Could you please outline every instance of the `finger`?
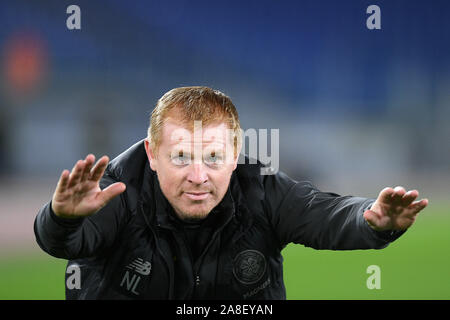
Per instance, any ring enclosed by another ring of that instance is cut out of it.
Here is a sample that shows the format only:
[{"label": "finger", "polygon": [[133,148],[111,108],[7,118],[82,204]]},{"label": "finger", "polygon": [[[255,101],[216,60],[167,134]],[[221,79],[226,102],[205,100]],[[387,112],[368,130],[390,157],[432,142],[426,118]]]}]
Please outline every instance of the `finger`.
[{"label": "finger", "polygon": [[62,193],[66,190],[69,179],[70,172],[69,171],[65,169],[63,171],[57,184],[56,191],[56,193]]},{"label": "finger", "polygon": [[392,196],[394,193],[395,192],[393,188],[389,187],[386,187],[379,193],[378,200],[384,203],[390,203],[392,200]]},{"label": "finger", "polygon": [[400,202],[402,198],[406,193],[406,191],[402,186],[398,186],[394,188],[394,194],[392,196],[392,200],[396,202]]},{"label": "finger", "polygon": [[94,165],[95,160],[95,156],[91,154],[89,154],[85,159],[85,166],[82,173],[81,182],[85,181],[90,178],[90,173],[93,163]]},{"label": "finger", "polygon": [[83,171],[84,165],[84,161],[79,159],[73,168],[69,178],[69,182],[68,183],[67,188],[70,188],[74,186],[79,183]]},{"label": "finger", "polygon": [[402,198],[402,202],[405,207],[409,206],[414,200],[418,197],[419,193],[417,190],[411,190],[407,192],[406,192],[404,196]]},{"label": "finger", "polygon": [[108,187],[101,191],[101,192],[98,196],[100,201],[105,205],[111,200],[118,195],[125,191],[126,187],[125,183],[120,182],[116,182],[108,186]]},{"label": "finger", "polygon": [[101,177],[102,177],[107,166],[109,161],[109,158],[106,156],[102,156],[104,157],[100,158],[92,169],[91,172],[91,177],[90,179],[94,181],[99,181]]},{"label": "finger", "polygon": [[421,199],[423,200],[416,201],[409,205],[408,208],[414,216],[416,214],[425,208],[428,204],[429,203],[428,199]]}]

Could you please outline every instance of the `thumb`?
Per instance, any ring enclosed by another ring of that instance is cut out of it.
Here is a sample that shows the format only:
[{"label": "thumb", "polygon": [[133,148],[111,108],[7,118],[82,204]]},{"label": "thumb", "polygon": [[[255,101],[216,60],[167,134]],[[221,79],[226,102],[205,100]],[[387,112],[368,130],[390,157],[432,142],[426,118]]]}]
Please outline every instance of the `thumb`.
[{"label": "thumb", "polygon": [[366,210],[363,215],[370,227],[375,228],[379,225],[380,218],[379,215],[375,212],[370,210]]},{"label": "thumb", "polygon": [[102,190],[98,197],[101,202],[105,205],[111,200],[118,195],[125,191],[126,187],[127,186],[123,183],[121,182],[117,182],[110,185],[106,188]]}]

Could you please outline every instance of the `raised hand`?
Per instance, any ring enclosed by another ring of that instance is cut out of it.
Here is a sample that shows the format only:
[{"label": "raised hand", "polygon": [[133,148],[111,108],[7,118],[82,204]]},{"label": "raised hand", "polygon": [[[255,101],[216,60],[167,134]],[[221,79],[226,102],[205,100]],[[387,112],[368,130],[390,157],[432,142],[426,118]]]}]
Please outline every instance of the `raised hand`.
[{"label": "raised hand", "polygon": [[124,183],[118,182],[110,185],[102,191],[99,184],[100,180],[103,175],[109,161],[108,157],[103,155],[93,167],[95,160],[95,155],[90,154],[83,160],[78,160],[71,172],[64,170],[61,175],[52,199],[52,210],[58,216],[65,218],[77,218],[91,215],[98,211],[108,203],[113,198],[127,189]]},{"label": "raised hand", "polygon": [[364,212],[364,216],[370,227],[377,231],[394,230],[404,230],[410,227],[414,222],[418,213],[428,205],[428,200],[424,199],[417,201],[413,201],[418,197],[419,193],[417,190],[411,190],[407,192],[403,187],[398,186],[395,189],[388,187],[381,191],[376,201],[368,211]]}]

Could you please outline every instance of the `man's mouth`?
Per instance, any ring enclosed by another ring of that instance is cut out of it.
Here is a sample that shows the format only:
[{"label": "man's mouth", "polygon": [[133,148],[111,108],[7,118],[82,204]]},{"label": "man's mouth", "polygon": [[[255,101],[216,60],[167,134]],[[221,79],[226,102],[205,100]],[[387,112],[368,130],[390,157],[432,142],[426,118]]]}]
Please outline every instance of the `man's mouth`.
[{"label": "man's mouth", "polygon": [[192,200],[203,200],[207,198],[210,194],[210,192],[184,192],[183,194],[188,198]]}]

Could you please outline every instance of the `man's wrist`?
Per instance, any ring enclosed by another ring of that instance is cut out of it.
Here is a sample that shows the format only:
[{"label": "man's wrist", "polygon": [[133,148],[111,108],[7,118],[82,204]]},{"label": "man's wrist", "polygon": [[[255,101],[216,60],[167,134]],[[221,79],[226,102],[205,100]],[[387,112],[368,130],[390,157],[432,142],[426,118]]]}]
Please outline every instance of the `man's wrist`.
[{"label": "man's wrist", "polygon": [[387,230],[377,230],[370,226],[370,225],[366,219],[364,217],[365,222],[374,235],[380,239],[391,242],[401,236],[408,229],[402,230],[395,230],[391,229]]},{"label": "man's wrist", "polygon": [[68,218],[62,217],[58,215],[53,211],[52,202],[53,201],[50,201],[49,206],[49,213],[52,220],[59,225],[65,227],[76,227],[81,224],[84,218],[83,217],[75,218]]},{"label": "man's wrist", "polygon": [[[363,217],[364,222],[368,228],[374,236],[385,241],[391,242],[401,236],[408,229],[404,230],[395,230],[391,229],[387,230],[377,230],[372,226],[370,224],[365,218],[363,214]],[[363,213],[367,210],[370,210],[375,202],[376,202],[376,199],[372,199],[372,200],[369,204],[364,207]]]}]

